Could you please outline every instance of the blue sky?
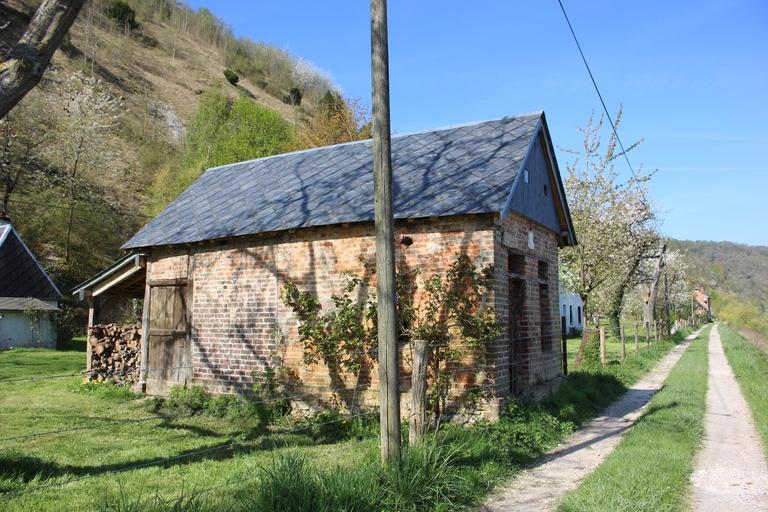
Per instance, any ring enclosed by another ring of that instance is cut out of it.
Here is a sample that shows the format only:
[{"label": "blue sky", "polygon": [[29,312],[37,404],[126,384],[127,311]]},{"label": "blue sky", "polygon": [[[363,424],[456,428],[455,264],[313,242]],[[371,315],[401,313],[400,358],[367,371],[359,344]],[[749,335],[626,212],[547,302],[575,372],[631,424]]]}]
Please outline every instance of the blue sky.
[{"label": "blue sky", "polygon": [[[768,246],[768,3],[763,0],[682,1],[563,0],[611,113],[623,103],[625,117],[618,131],[626,145],[643,137],[644,143],[630,155],[633,165],[658,170],[649,195],[667,214],[662,231],[675,238],[723,240]],[[555,0],[517,1],[389,0],[389,12],[392,127],[397,132],[404,133],[545,109],[555,145],[564,148],[577,148],[581,140],[578,129],[600,105]],[[370,102],[369,1],[275,2],[191,0],[192,7],[206,6],[232,26],[236,34],[277,45],[327,70],[346,95]],[[558,158],[562,171],[571,156],[558,150]]]}]

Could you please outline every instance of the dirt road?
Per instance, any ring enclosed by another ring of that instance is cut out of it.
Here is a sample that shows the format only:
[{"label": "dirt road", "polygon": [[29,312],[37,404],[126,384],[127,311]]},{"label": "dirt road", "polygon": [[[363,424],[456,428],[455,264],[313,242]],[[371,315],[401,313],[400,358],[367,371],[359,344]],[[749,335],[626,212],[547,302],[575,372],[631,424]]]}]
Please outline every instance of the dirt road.
[{"label": "dirt road", "polygon": [[625,433],[641,415],[651,398],[661,387],[671,371],[691,342],[701,331],[687,337],[685,342],[672,349],[658,365],[614,403],[599,417],[593,420],[563,443],[516,477],[508,486],[503,488],[479,510],[486,512],[519,511],[553,511],[566,493],[573,489],[605,459],[619,443]]},{"label": "dirt road", "polygon": [[709,345],[709,374],[705,423],[705,437],[702,449],[698,456],[696,468],[692,476],[693,490],[693,509],[698,512],[733,511],[768,511],[768,470],[761,441],[753,422],[750,411],[724,353],[717,326],[711,330]]}]

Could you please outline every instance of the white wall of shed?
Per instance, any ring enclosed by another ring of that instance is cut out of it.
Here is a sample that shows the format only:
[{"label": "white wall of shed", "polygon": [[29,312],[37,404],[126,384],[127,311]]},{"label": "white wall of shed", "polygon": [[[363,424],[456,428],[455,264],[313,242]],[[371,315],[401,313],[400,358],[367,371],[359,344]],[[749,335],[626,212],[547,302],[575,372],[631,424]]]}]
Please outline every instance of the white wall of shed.
[{"label": "white wall of shed", "polygon": [[[22,311],[8,310],[0,310],[0,349],[4,349],[16,347],[33,347],[56,348],[56,332],[55,311],[45,311],[40,318],[36,319]],[[33,323],[38,323],[39,327],[36,333]],[[56,305],[55,301],[51,304]]]}]

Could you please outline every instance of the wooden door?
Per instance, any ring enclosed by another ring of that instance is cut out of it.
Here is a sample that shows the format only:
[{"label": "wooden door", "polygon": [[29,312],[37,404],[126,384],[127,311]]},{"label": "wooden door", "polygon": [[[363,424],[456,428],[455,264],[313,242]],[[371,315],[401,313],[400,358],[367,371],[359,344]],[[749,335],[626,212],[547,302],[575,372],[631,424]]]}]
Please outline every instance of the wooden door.
[{"label": "wooden door", "polygon": [[166,395],[171,385],[187,385],[191,380],[192,373],[191,344],[187,309],[187,284],[171,285],[152,286],[150,290],[149,334],[146,393],[154,395]]},{"label": "wooden door", "polygon": [[510,393],[515,396],[522,390],[519,382],[520,374],[526,369],[522,366],[527,365],[527,352],[526,341],[523,331],[522,325],[525,317],[524,316],[526,295],[526,285],[523,279],[516,277],[509,278],[508,317],[509,358],[510,376]]}]

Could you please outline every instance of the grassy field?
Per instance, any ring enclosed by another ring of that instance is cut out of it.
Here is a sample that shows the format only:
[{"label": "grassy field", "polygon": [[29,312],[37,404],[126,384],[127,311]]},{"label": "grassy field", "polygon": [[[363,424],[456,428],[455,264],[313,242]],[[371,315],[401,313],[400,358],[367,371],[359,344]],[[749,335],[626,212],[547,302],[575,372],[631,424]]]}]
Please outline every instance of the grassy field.
[{"label": "grassy field", "polygon": [[703,422],[707,385],[707,344],[709,329],[708,327],[686,352],[671,373],[663,388],[651,401],[647,410],[625,437],[614,452],[574,491],[569,494],[559,507],[560,512],[619,511],[677,511],[686,509],[687,491],[695,454],[703,434]]},{"label": "grassy field", "polygon": [[[608,361],[615,360],[621,360],[622,356],[620,337],[615,337],[610,334],[607,320],[602,320],[600,326],[606,328],[606,353]],[[636,353],[635,342],[634,338],[635,334],[635,321],[625,321],[623,324],[625,328],[625,335],[626,353],[629,355]],[[581,340],[580,336],[567,339],[568,363],[569,369],[575,369],[575,361]],[[649,346],[645,331],[641,325],[638,330],[638,344],[641,351]],[[651,340],[653,340],[653,332],[651,331]]]},{"label": "grassy field", "polygon": [[[269,510],[335,510],[346,506],[339,496],[355,495],[353,510],[454,510],[476,504],[494,485],[513,475],[521,467],[554,445],[620,395],[675,343],[666,341],[605,369],[574,372],[557,392],[541,405],[513,403],[498,423],[471,427],[445,426],[426,448],[409,453],[402,468],[383,473],[378,465],[378,443],[375,424],[332,438],[317,435],[323,424],[316,421],[296,432],[292,423],[263,424],[263,420],[252,416],[235,417],[205,414],[185,415],[169,413],[154,401],[105,385],[81,386],[79,377],[67,376],[82,370],[84,355],[77,351],[15,350],[0,352],[0,510],[257,510],[256,504],[272,503]],[[269,492],[282,496],[279,485],[286,485],[296,500],[298,495],[313,496],[302,508],[280,508],[268,499]],[[283,482],[271,478],[280,467],[292,467],[307,478],[285,473]],[[178,497],[193,500],[174,504]],[[25,437],[36,432],[45,435]]]},{"label": "grassy field", "polygon": [[756,427],[761,436],[764,448],[768,457],[768,387],[767,383],[768,371],[768,354],[756,348],[730,327],[721,323],[719,326],[719,330],[726,355],[745,398],[749,404]]}]

